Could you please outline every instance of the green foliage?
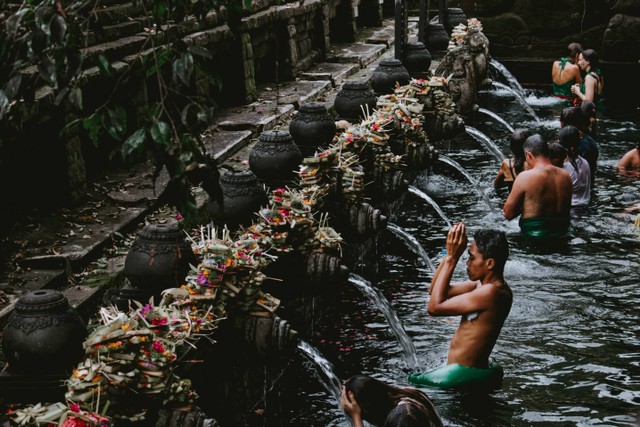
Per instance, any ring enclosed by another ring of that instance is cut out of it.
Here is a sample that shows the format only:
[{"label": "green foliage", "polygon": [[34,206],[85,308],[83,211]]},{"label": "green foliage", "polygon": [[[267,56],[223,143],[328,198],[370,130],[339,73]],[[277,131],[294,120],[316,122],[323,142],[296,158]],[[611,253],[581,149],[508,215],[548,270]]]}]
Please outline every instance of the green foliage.
[{"label": "green foliage", "polygon": [[[172,31],[164,31],[162,45],[155,46],[156,39],[150,34],[151,49],[146,45],[138,63],[124,71],[114,69],[108,57],[100,54],[87,62],[83,53],[91,23],[95,21],[94,10],[100,6],[99,0],[46,0],[38,2],[27,0],[21,3],[10,3],[0,0],[0,119],[0,130],[21,122],[13,116],[19,113],[18,105],[34,101],[37,89],[47,85],[54,90],[54,105],[74,111],[79,118],[64,129],[80,125],[91,142],[97,146],[106,141],[121,143],[113,154],[126,161],[151,160],[155,165],[154,179],[165,167],[172,178],[166,196],[188,220],[194,213],[195,204],[190,191],[190,185],[200,183],[213,198],[221,199],[216,164],[206,154],[200,135],[210,122],[215,107],[208,98],[195,96],[195,76],[205,79],[220,91],[222,84],[220,77],[209,73],[213,56],[205,46],[187,45]],[[134,5],[143,5],[156,29],[179,23],[187,19],[203,19],[213,8],[223,14],[233,31],[238,28],[243,13],[251,8],[251,0],[134,0]],[[130,116],[124,103],[132,100],[124,91],[127,73],[136,73],[132,79],[147,78],[147,84],[156,87],[155,97],[147,107],[137,105],[135,117]],[[96,66],[106,85],[110,86],[110,95],[103,101],[88,103],[83,94],[82,75],[88,66]]]}]

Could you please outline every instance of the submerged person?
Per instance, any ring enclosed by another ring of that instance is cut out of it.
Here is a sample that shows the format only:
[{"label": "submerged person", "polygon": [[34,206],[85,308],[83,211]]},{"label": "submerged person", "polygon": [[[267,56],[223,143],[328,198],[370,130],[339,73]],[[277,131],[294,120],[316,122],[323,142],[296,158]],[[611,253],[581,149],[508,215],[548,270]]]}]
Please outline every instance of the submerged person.
[{"label": "submerged person", "polygon": [[593,138],[597,138],[597,118],[596,105],[592,102],[588,100],[583,101],[580,106],[585,122],[585,132]]},{"label": "submerged person", "polygon": [[575,106],[563,109],[560,116],[560,122],[561,128],[570,125],[574,126],[580,131],[580,141],[578,154],[587,160],[589,164],[591,175],[591,187],[594,188],[597,167],[597,163],[599,156],[599,146],[597,142],[587,131],[587,120],[580,107]]},{"label": "submerged person", "polygon": [[582,83],[582,78],[581,71],[577,64],[579,55],[582,51],[582,46],[578,43],[573,42],[568,45],[568,53],[567,57],[563,57],[553,63],[552,68],[552,72],[553,94],[557,97],[571,101],[576,97],[572,90],[572,85]]},{"label": "submerged person", "polygon": [[510,312],[513,296],[510,288],[503,278],[504,267],[509,255],[509,248],[505,233],[495,230],[478,230],[474,235],[474,241],[468,249],[467,273],[470,280],[458,283],[451,283],[452,276],[460,258],[467,248],[468,240],[464,223],[456,223],[448,232],[446,243],[446,254],[434,274],[430,287],[431,296],[428,305],[428,313],[432,316],[461,316],[460,324],[451,341],[446,366],[428,372],[409,375],[409,383],[444,388],[465,388],[469,386],[485,385],[493,386],[499,383],[503,375],[502,369],[497,363],[488,361],[505,320]]},{"label": "submerged person", "polygon": [[343,387],[341,397],[341,405],[343,409],[352,419],[355,427],[363,427],[363,419],[372,425],[389,427],[396,426],[408,426],[441,427],[443,424],[433,404],[426,394],[419,390],[409,387],[396,387],[365,375],[356,375],[347,380]]},{"label": "submerged person", "polygon": [[528,129],[519,128],[514,130],[510,138],[510,148],[513,154],[513,157],[503,160],[501,167],[494,181],[494,188],[498,189],[506,186],[510,191],[514,181],[517,175],[524,170],[524,152],[522,147],[525,139],[532,134]]},{"label": "submerged person", "polygon": [[591,49],[587,49],[580,53],[578,59],[578,65],[584,74],[583,82],[574,84],[570,90],[575,94],[577,104],[587,100],[593,102],[597,107],[602,102],[602,93],[604,85],[604,79],[600,70],[598,56],[595,50]]},{"label": "submerged person", "polygon": [[520,226],[522,235],[531,238],[553,238],[565,236],[568,231],[570,221],[569,218],[572,194],[572,182],[568,172],[551,164],[548,145],[538,133],[528,138],[524,143],[525,159],[528,165],[528,169],[519,174],[515,181],[511,192],[505,203],[503,210],[506,219],[511,220],[520,215]]},{"label": "submerged person", "polygon": [[589,164],[584,158],[579,155],[579,151],[580,135],[578,129],[571,125],[567,125],[560,130],[558,136],[560,144],[566,149],[567,155],[563,167],[569,174],[571,178],[573,190],[571,204],[571,215],[581,214],[587,207],[590,201],[591,185],[591,174]]},{"label": "submerged person", "polygon": [[640,176],[640,143],[636,143],[635,148],[625,153],[616,166],[616,169],[621,173],[625,175],[632,176]]}]

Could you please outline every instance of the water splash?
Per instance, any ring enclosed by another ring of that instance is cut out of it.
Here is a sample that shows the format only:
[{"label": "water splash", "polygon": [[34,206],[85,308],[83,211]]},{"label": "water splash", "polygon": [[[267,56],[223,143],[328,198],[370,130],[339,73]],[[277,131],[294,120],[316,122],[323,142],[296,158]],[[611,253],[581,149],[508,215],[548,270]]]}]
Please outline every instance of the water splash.
[{"label": "water splash", "polygon": [[325,357],[321,355],[317,349],[307,342],[301,339],[298,343],[297,347],[300,351],[308,360],[312,362],[315,368],[317,377],[326,390],[335,398],[341,409],[340,400],[342,385],[335,373],[332,365]]},{"label": "water splash", "polygon": [[470,126],[465,126],[465,131],[475,139],[482,143],[495,158],[502,164],[502,162],[505,158],[505,156],[500,149],[491,138],[490,139],[487,135],[475,128]]},{"label": "water splash", "polygon": [[448,157],[441,154],[438,156],[438,160],[453,167],[461,173],[471,184],[475,186],[479,194],[488,205],[492,213],[495,213],[495,209],[489,198],[487,197],[482,188],[479,184],[470,174],[467,170],[462,167],[459,163]]},{"label": "water splash", "polygon": [[402,228],[397,225],[392,223],[387,223],[387,229],[393,232],[397,236],[404,242],[406,243],[409,248],[421,258],[430,269],[432,273],[435,273],[435,267],[432,262],[426,251],[415,237]]},{"label": "water splash", "polygon": [[492,84],[497,88],[505,90],[513,94],[514,96],[520,103],[527,112],[533,117],[536,122],[540,122],[539,118],[533,109],[526,101],[524,97],[507,85],[503,84],[504,83],[494,81]]},{"label": "water splash", "polygon": [[507,82],[509,88],[520,95],[520,97],[524,99],[526,96],[525,90],[514,76],[509,71],[504,65],[495,59],[491,59],[489,65]]},{"label": "water splash", "polygon": [[395,335],[404,352],[405,361],[408,367],[413,371],[419,369],[419,363],[417,357],[417,352],[415,346],[405,330],[401,321],[390,303],[380,291],[373,287],[371,283],[357,274],[350,273],[349,278],[349,282],[355,286],[378,307],[387,320],[389,326]]},{"label": "water splash", "polygon": [[452,226],[451,222],[439,205],[427,194],[413,185],[408,186],[408,191],[416,195],[429,204],[430,204],[443,220],[444,220],[448,227]]},{"label": "water splash", "polygon": [[491,117],[503,125],[512,133],[513,133],[515,129],[504,119],[494,112],[484,108],[479,108],[477,112],[482,113]]}]

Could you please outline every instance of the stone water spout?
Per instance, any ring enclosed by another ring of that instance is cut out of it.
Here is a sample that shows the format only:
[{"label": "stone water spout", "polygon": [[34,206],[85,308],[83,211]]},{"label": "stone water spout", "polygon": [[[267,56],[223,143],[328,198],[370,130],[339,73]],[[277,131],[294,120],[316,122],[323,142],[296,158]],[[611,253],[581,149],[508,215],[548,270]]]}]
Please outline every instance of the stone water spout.
[{"label": "stone water spout", "polygon": [[489,63],[491,59],[489,52],[489,40],[481,31],[473,29],[468,31],[459,45],[449,50],[436,69],[435,75],[449,77],[449,86],[459,114],[468,117],[479,108],[477,104],[477,93],[479,89],[490,85],[491,81],[488,73]]}]

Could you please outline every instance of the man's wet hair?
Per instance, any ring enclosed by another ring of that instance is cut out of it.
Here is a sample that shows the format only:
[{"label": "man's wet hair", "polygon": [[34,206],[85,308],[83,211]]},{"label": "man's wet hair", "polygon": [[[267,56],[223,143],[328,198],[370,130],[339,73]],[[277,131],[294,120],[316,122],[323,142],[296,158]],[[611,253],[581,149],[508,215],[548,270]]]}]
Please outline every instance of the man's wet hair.
[{"label": "man's wet hair", "polygon": [[559,159],[563,163],[566,156],[567,150],[561,144],[557,142],[554,142],[549,144],[549,155],[552,160],[557,159]]},{"label": "man's wet hair", "polygon": [[535,157],[543,156],[545,157],[549,157],[549,149],[548,145],[544,140],[540,134],[534,134],[527,138],[523,145],[524,152],[529,151]]},{"label": "man's wet hair", "polygon": [[484,259],[493,258],[495,262],[495,271],[500,274],[504,272],[504,267],[509,256],[509,247],[506,235],[504,232],[493,229],[480,229],[475,232],[473,237],[479,252],[481,253]]}]

